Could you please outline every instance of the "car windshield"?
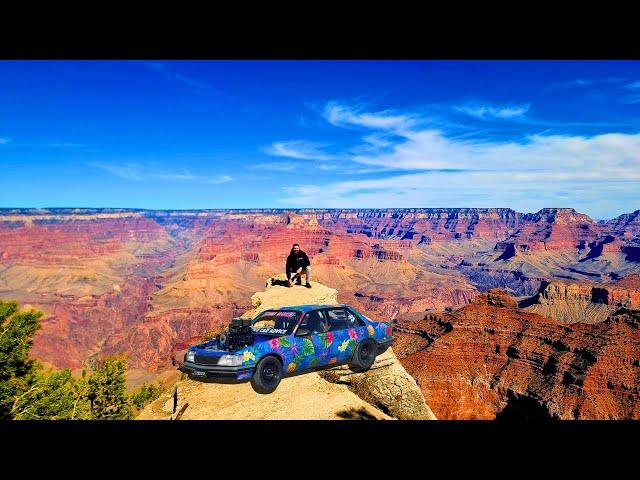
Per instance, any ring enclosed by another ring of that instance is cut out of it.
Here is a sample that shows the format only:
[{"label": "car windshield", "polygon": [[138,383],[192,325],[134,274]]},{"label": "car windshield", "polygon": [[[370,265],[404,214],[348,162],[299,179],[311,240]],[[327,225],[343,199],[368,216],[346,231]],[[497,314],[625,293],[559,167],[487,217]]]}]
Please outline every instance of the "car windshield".
[{"label": "car windshield", "polygon": [[296,311],[271,310],[267,310],[256,317],[253,321],[252,326],[254,333],[262,335],[276,336],[291,335],[300,317],[300,312]]}]

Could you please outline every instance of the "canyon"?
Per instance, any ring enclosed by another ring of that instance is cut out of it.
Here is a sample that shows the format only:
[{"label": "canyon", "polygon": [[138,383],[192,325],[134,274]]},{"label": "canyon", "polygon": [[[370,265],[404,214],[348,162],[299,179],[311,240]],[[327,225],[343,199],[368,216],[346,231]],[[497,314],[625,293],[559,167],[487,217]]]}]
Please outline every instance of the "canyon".
[{"label": "canyon", "polygon": [[[350,304],[375,320],[395,320],[398,328],[396,355],[417,381],[437,418],[495,418],[528,402],[553,418],[637,418],[638,412],[629,406],[638,390],[637,310],[640,306],[640,209],[607,221],[597,221],[570,208],[547,208],[535,213],[522,213],[506,208],[412,208],[408,209],[293,209],[164,211],[125,209],[0,209],[0,298],[18,300],[24,308],[34,307],[46,312],[31,354],[58,368],[80,369],[105,356],[126,354],[130,368],[156,374],[174,368],[178,352],[251,307],[251,295],[264,289],[266,279],[281,272],[292,244],[298,242],[311,259],[314,280],[338,290],[338,302]],[[566,350],[554,351],[556,341],[566,346]]]}]

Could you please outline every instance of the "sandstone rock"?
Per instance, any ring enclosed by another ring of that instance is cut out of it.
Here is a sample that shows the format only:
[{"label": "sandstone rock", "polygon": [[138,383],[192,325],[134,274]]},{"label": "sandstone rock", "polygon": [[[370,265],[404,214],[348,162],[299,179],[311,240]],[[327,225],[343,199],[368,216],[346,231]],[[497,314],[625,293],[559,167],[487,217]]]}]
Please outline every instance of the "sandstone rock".
[{"label": "sandstone rock", "polygon": [[611,282],[594,285],[588,284],[579,284],[553,281],[545,283],[536,297],[523,303],[528,311],[540,314],[554,319],[562,323],[598,323],[603,321],[617,309],[622,308],[640,309],[640,275],[629,276],[617,282]]},{"label": "sandstone rock", "polygon": [[390,347],[384,354],[379,355],[369,371],[361,373],[354,373],[346,366],[341,366],[319,372],[320,376],[330,382],[348,385],[358,396],[397,419],[430,420],[437,419],[427,404],[415,381],[402,366]]},{"label": "sandstone rock", "polygon": [[180,420],[274,420],[321,420],[368,419],[389,420],[391,417],[360,398],[345,385],[335,384],[325,381],[316,372],[285,378],[274,392],[268,395],[261,395],[254,392],[249,383],[233,384],[207,383],[190,380],[182,380],[176,384],[176,402],[174,410],[173,392],[167,393],[144,408],[136,419],[142,420],[173,419],[186,406]]},{"label": "sandstone rock", "polygon": [[[276,391],[268,395],[257,395],[248,383],[230,385],[183,380],[176,385],[175,408],[169,416],[174,420],[187,403],[181,419],[337,419],[341,418],[414,419],[435,419],[414,379],[409,375],[390,349],[378,356],[370,371],[359,373],[351,372],[347,366],[340,366],[318,372],[311,372],[284,378]],[[289,288],[271,284],[269,279],[265,290],[252,295],[253,308],[244,314],[244,318],[251,318],[267,309],[306,304],[337,304],[337,291],[314,281],[312,289],[296,286]],[[167,408],[174,405],[174,398],[167,394],[143,410],[139,419],[167,418]],[[287,279],[284,275],[273,277],[278,280]]]},{"label": "sandstone rock", "polygon": [[[263,287],[265,278],[282,270],[291,242],[298,241],[312,258],[315,280],[338,289],[338,301],[350,303],[373,319],[390,320],[401,314],[466,306],[478,292],[500,287],[521,296],[534,295],[544,281],[564,279],[596,284],[636,272],[640,267],[640,210],[606,222],[597,222],[571,209],[543,209],[530,215],[507,209],[438,209],[289,210],[133,211],[122,209],[7,209],[0,211],[0,296],[17,300],[43,310],[46,316],[34,343],[33,355],[60,367],[80,368],[86,361],[107,355],[128,354],[131,367],[160,371],[172,367],[171,358],[178,345],[194,340],[249,308],[250,295]],[[611,301],[621,305],[623,293],[607,289]],[[602,304],[591,302],[587,309],[602,310]],[[640,300],[630,296],[630,307]]]},{"label": "sandstone rock", "polygon": [[286,274],[280,274],[269,278],[267,281],[265,291],[255,293],[251,298],[252,309],[246,311],[242,316],[244,318],[252,318],[256,316],[264,310],[289,306],[301,305],[306,303],[313,304],[338,304],[337,298],[338,294],[337,290],[325,286],[317,282],[312,282],[312,288],[308,289],[302,285],[295,285],[289,288],[278,285],[271,285],[271,279],[282,281],[286,280]]},{"label": "sandstone rock", "polygon": [[517,308],[506,308],[490,304],[487,296],[479,296],[478,301],[450,313],[429,313],[421,320],[403,320],[398,323],[396,336],[425,338],[427,343],[398,341],[398,354],[406,370],[417,379],[427,401],[439,419],[493,419],[505,412],[516,411],[549,418],[570,419],[640,419],[640,392],[637,381],[640,371],[640,329],[640,312],[621,308],[605,320],[596,324],[578,323],[563,325],[554,320]]}]

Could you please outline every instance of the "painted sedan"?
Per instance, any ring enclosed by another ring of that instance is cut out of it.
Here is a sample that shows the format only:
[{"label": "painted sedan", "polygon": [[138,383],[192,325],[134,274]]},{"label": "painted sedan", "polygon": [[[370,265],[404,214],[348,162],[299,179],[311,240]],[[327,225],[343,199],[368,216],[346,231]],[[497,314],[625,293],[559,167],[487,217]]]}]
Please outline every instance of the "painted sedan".
[{"label": "painted sedan", "polygon": [[309,371],[328,366],[347,363],[353,371],[364,371],[370,368],[378,354],[386,350],[393,340],[391,322],[375,322],[348,305],[303,305],[266,310],[252,320],[234,319],[228,331],[214,339],[190,348],[180,369],[194,378],[231,378],[239,381],[250,380],[255,391],[259,393],[271,393],[276,389],[282,377],[295,372]]}]

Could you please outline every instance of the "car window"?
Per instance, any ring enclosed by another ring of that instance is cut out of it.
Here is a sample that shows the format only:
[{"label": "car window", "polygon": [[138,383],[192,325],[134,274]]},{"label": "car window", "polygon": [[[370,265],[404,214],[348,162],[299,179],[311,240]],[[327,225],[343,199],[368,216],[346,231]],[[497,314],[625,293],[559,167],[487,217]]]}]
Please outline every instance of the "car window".
[{"label": "car window", "polygon": [[343,308],[336,308],[336,309],[325,310],[329,322],[331,331],[341,330],[358,327],[363,325],[363,322],[353,313],[347,309]]},{"label": "car window", "polygon": [[307,313],[302,320],[298,329],[298,335],[306,335],[316,333],[325,333],[329,331],[330,325],[323,312],[316,310]]},{"label": "car window", "polygon": [[353,328],[366,326],[366,323],[356,314],[349,309],[346,309],[347,313],[347,324],[348,328]]},{"label": "car window", "polygon": [[252,326],[254,332],[263,335],[278,336],[291,334],[300,316],[300,312],[294,311],[286,311],[268,310],[258,315],[253,321]]}]

